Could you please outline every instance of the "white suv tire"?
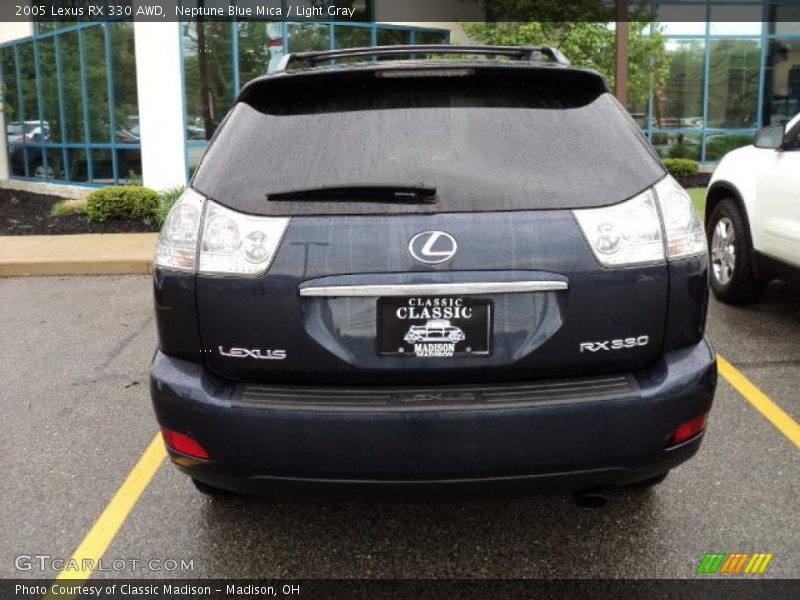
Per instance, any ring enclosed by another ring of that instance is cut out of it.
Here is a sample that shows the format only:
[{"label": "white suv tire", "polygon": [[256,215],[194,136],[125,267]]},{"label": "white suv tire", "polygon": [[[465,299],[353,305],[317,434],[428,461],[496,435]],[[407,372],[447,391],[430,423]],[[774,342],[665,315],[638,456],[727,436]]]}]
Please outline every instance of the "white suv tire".
[{"label": "white suv tire", "polygon": [[707,235],[709,244],[710,274],[711,288],[716,298],[723,302],[731,304],[747,304],[756,301],[762,294],[766,286],[765,282],[758,279],[753,269],[753,249],[746,219],[737,203],[727,197],[715,206],[707,223]]}]

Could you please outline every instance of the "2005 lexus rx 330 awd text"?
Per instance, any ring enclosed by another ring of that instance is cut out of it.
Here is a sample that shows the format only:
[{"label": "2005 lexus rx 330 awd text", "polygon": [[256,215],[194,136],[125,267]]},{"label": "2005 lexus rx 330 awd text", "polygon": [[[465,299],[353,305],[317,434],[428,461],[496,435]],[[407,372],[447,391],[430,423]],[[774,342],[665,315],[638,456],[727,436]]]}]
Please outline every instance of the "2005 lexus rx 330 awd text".
[{"label": "2005 lexus rx 330 awd text", "polygon": [[[554,49],[482,47],[389,47],[288,55],[276,72],[247,83],[210,143],[188,189],[173,207],[157,241],[154,281],[159,344],[151,369],[152,401],[171,459],[203,491],[261,492],[320,483],[372,487],[528,483],[568,489],[657,483],[699,449],[716,384],[716,358],[705,336],[708,260],[704,230],[686,193],[668,174],[640,132],[597,73],[573,67]],[[463,54],[448,59],[424,57],[433,52]]]}]

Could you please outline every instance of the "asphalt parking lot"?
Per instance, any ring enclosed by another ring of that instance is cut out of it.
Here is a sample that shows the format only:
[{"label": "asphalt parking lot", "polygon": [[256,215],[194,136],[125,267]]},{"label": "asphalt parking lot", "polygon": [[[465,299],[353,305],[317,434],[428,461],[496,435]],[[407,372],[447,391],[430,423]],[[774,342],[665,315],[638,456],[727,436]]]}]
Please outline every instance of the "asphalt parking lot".
[{"label": "asphalt parking lot", "polygon": [[[706,552],[769,552],[775,555],[763,577],[800,577],[800,542],[797,500],[800,496],[800,455],[797,447],[722,377],[705,442],[696,458],[672,472],[664,484],[650,492],[615,491],[605,509],[588,510],[576,507],[568,494],[427,501],[402,501],[234,498],[214,502],[197,493],[189,480],[164,460],[103,554],[104,560],[193,559],[194,570],[164,572],[126,569],[96,573],[93,577],[250,577],[315,578],[338,577],[614,577],[691,578]],[[22,554],[69,558],[153,438],[156,428],[149,401],[146,372],[156,341],[148,277],[0,278],[0,325],[5,354],[0,364],[4,425],[0,443],[1,500],[0,577],[52,577],[53,569],[17,571],[14,558]],[[735,309],[712,301],[708,331],[718,351],[796,421],[800,418],[800,288],[777,283],[756,306]]]}]

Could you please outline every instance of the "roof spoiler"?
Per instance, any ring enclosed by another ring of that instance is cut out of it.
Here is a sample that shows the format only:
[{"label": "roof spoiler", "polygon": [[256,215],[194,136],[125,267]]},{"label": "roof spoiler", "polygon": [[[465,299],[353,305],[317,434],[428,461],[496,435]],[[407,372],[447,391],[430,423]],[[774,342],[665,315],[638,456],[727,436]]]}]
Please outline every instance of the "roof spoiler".
[{"label": "roof spoiler", "polygon": [[372,58],[392,56],[400,56],[434,54],[500,56],[537,63],[548,62],[564,65],[570,65],[569,61],[558,49],[546,46],[530,47],[480,45],[463,46],[442,45],[395,45],[385,46],[363,47],[311,52],[289,53],[282,58],[273,73],[279,73],[287,71],[289,67],[299,63],[303,63],[312,66],[332,60],[357,57]]}]

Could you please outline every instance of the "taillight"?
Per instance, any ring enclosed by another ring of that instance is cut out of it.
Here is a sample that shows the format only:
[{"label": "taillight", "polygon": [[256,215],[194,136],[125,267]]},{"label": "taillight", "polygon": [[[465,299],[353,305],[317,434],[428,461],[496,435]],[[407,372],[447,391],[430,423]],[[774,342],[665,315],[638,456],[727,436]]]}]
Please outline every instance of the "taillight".
[{"label": "taillight", "polygon": [[194,439],[188,435],[180,433],[165,427],[161,427],[161,431],[164,442],[169,448],[175,451],[195,458],[204,459],[208,459],[209,455],[201,445]]},{"label": "taillight", "polygon": [[598,262],[606,267],[622,267],[662,263],[666,260],[673,260],[701,254],[707,252],[705,233],[689,196],[671,176],[667,176],[654,186],[628,201],[602,208],[574,210],[573,213]]},{"label": "taillight", "polygon": [[205,197],[188,188],[175,203],[171,209],[161,229],[156,247],[154,262],[156,266],[174,270],[195,272],[197,267],[197,249],[198,237]]},{"label": "taillight", "polygon": [[187,189],[171,210],[162,228],[156,248],[155,265],[162,268],[207,274],[250,276],[259,276],[267,271],[276,253],[290,220],[286,218],[262,217],[243,214],[224,207],[204,197],[192,189]]},{"label": "taillight", "polygon": [[707,243],[704,229],[696,212],[690,196],[672,177],[668,176],[659,182],[654,188],[659,204],[663,221],[667,245],[667,259],[678,259],[701,254],[707,252]]},{"label": "taillight", "polygon": [[211,201],[207,201],[200,247],[198,272],[208,274],[257,276],[266,272],[272,261],[289,222],[289,218],[259,217],[243,214],[226,208]]},{"label": "taillight", "polygon": [[707,419],[707,414],[703,414],[683,423],[675,429],[669,441],[669,445],[676,445],[688,440],[702,433],[706,427]]},{"label": "taillight", "polygon": [[660,221],[653,191],[649,189],[632,199],[622,203],[603,208],[576,210],[573,213],[598,262],[604,266],[618,267],[658,263],[664,261],[664,246]]}]

